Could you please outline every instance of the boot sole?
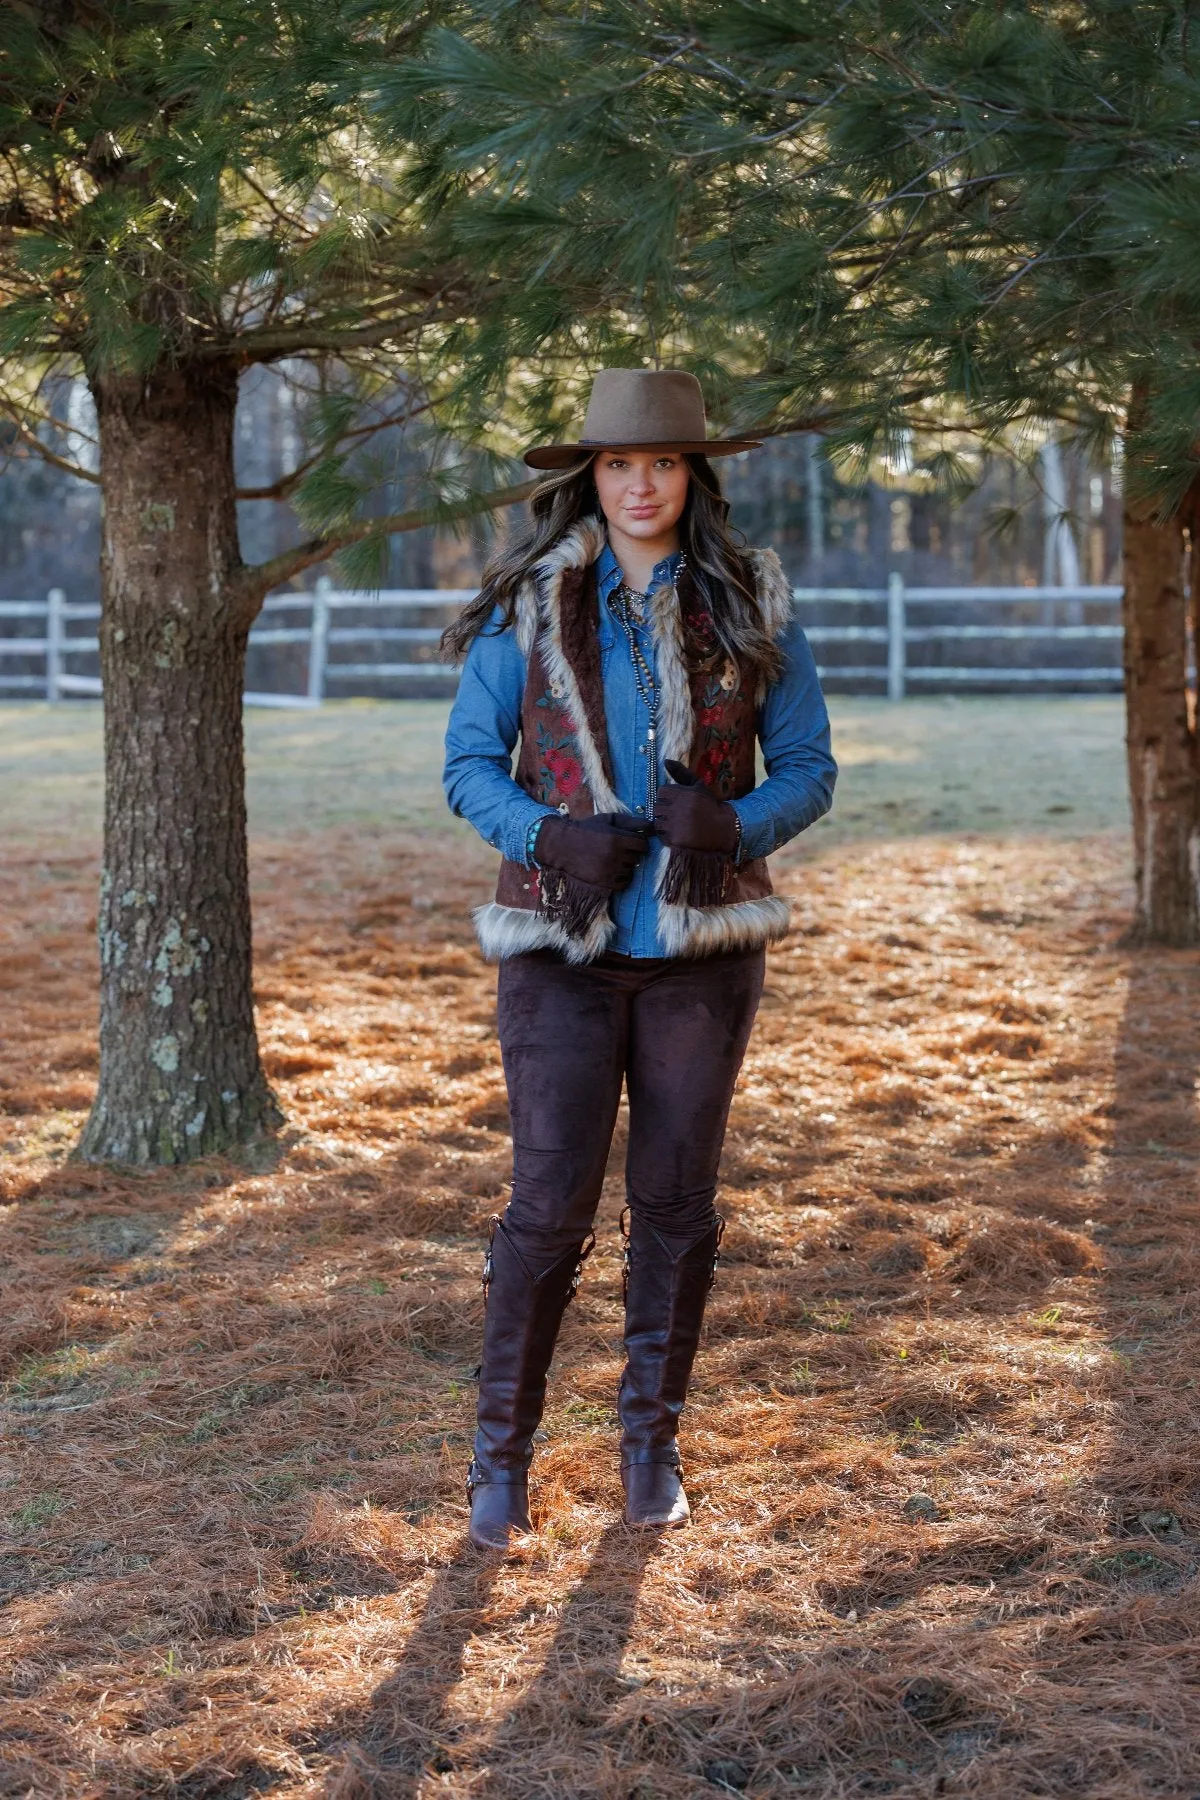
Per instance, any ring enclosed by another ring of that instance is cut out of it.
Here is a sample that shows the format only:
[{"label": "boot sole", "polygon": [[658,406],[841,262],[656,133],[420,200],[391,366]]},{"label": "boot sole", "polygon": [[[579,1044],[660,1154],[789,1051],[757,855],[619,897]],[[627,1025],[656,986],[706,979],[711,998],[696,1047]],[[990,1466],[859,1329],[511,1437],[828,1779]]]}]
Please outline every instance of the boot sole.
[{"label": "boot sole", "polygon": [[469,1532],[469,1541],[473,1549],[482,1554],[509,1553],[519,1547],[533,1535],[532,1531],[518,1531],[514,1529],[509,1532],[504,1539],[483,1539]]}]

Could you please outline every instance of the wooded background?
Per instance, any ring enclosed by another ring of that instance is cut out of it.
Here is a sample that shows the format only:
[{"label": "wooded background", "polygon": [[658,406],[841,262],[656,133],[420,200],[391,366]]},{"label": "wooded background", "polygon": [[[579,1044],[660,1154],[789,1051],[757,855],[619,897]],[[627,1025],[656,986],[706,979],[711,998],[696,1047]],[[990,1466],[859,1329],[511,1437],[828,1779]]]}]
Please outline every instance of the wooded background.
[{"label": "wooded background", "polygon": [[[721,467],[735,522],[750,542],[775,546],[796,585],[876,586],[892,568],[919,584],[1100,584],[1120,581],[1121,519],[1120,466],[1049,438],[1022,457],[977,456],[973,491],[950,497],[921,474],[896,466],[863,483],[841,475],[818,432],[777,437],[753,455],[728,459]],[[73,602],[98,600],[100,489],[48,464],[0,422],[0,598],[29,598],[61,586]],[[297,463],[311,431],[303,395],[286,371],[262,368],[242,379],[236,431],[237,474],[241,486],[268,486]],[[396,588],[466,587],[478,580],[493,533],[506,525],[502,514],[465,522],[459,530],[424,528],[391,536],[378,577],[381,586]],[[371,502],[381,515],[401,511],[407,493],[425,483],[432,442],[394,428],[378,435],[387,471]],[[287,501],[240,501],[240,533],[246,560],[262,561],[302,541],[304,526]],[[83,466],[95,469],[94,410],[85,383],[63,380],[49,410],[78,426],[78,435],[48,432],[48,443]],[[321,571],[314,567],[297,575],[294,586],[311,587]]]}]

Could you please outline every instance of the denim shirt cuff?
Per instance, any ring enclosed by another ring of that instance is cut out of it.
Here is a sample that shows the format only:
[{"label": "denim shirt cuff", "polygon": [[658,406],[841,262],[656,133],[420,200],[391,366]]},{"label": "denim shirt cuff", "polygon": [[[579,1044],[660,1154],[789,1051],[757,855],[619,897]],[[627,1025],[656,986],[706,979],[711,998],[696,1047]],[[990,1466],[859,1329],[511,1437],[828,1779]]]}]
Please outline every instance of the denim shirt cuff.
[{"label": "denim shirt cuff", "polygon": [[742,832],[735,859],[738,866],[767,855],[775,848],[775,833],[774,822],[769,812],[762,816],[755,816],[761,809],[753,804],[755,795],[751,794],[730,803],[741,822]]},{"label": "denim shirt cuff", "polygon": [[536,832],[545,818],[557,816],[556,809],[526,797],[514,803],[510,816],[505,822],[503,843],[499,847],[507,860],[527,868],[533,866],[533,844]]}]

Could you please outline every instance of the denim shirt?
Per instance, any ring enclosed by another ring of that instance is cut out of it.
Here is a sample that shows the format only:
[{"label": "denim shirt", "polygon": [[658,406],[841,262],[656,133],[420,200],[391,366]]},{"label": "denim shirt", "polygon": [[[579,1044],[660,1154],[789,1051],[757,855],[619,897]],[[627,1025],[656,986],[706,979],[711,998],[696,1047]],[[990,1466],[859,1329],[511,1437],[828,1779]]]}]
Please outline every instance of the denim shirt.
[{"label": "denim shirt", "polygon": [[[512,779],[512,755],[518,741],[527,667],[512,630],[500,626],[499,609],[470,647],[447,728],[444,788],[452,813],[464,817],[508,860],[528,867],[527,845],[535,822],[556,812],[528,795]],[[794,620],[783,635],[784,669],[759,708],[756,725],[767,779],[733,804],[742,822],[741,861],[770,854],[830,810],[836,773],[828,717],[812,654],[801,627]],[[624,577],[610,546],[605,544],[597,563],[601,671],[614,792],[634,815],[645,816],[649,710],[638,689],[630,646],[612,601]],[[617,929],[610,949],[636,958],[664,955],[658,934],[655,890],[667,857],[666,847],[654,838],[629,887],[613,896],[611,908]],[[658,681],[654,647],[649,623],[629,619],[643,655]],[[649,591],[672,580],[680,558],[674,555],[655,565]],[[670,780],[660,762],[659,785]]]}]

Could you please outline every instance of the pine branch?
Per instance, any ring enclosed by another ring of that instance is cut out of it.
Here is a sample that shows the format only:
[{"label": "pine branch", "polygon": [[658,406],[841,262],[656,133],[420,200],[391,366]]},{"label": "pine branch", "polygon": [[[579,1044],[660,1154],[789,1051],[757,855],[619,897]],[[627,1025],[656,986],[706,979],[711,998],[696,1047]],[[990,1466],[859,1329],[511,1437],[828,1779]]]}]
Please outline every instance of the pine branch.
[{"label": "pine branch", "polygon": [[0,203],[0,235],[7,239],[21,231],[35,231],[48,232],[53,228],[50,221],[32,211],[25,200],[19,194]]},{"label": "pine branch", "polygon": [[[1078,259],[1054,257],[1053,253],[1059,243],[1085,218],[1101,206],[1103,201],[1097,199],[1070,221],[1047,248],[1034,256],[1027,258],[1005,282],[984,308],[981,317],[986,317],[1028,273],[1035,268],[1048,262],[1060,262]],[[1099,255],[1100,251],[1092,251],[1091,256]]]},{"label": "pine branch", "polygon": [[[42,407],[12,399],[9,395],[0,392],[0,410],[9,410],[19,415],[22,420],[49,427],[67,437],[74,437],[94,448],[98,447],[97,438]],[[44,374],[35,391],[39,393],[45,384]]]},{"label": "pine branch", "polygon": [[99,474],[84,468],[59,455],[42,442],[28,427],[10,403],[0,401],[0,410],[9,419],[21,440],[27,447],[50,466],[79,479],[98,486],[101,480]]},{"label": "pine branch", "polygon": [[[399,340],[438,320],[439,314],[426,306],[417,311],[359,326],[331,327],[325,322],[306,325],[302,322],[277,329],[238,332],[232,342],[226,340],[196,345],[196,355],[226,360],[232,351],[243,364],[271,361],[303,354],[340,354],[363,348],[378,348]],[[446,317],[457,318],[461,315],[457,307],[447,304]]]},{"label": "pine branch", "polygon": [[530,480],[482,495],[472,495],[457,503],[443,503],[346,525],[307,541],[243,571],[238,584],[243,600],[259,602],[269,591],[351,545],[375,536],[392,535],[463,520],[523,501],[534,491],[538,481]]},{"label": "pine branch", "polygon": [[243,501],[284,500],[294,492],[309,472],[341,445],[369,438],[388,428],[405,425],[431,410],[432,402],[427,401],[421,404],[395,411],[378,420],[341,432],[291,470],[272,483],[253,488],[237,488],[236,498]]},{"label": "pine branch", "polygon": [[261,199],[277,222],[286,226],[302,242],[310,239],[316,235],[314,228],[280,207],[272,195],[251,174],[248,169],[242,167],[239,171],[239,178]]}]

